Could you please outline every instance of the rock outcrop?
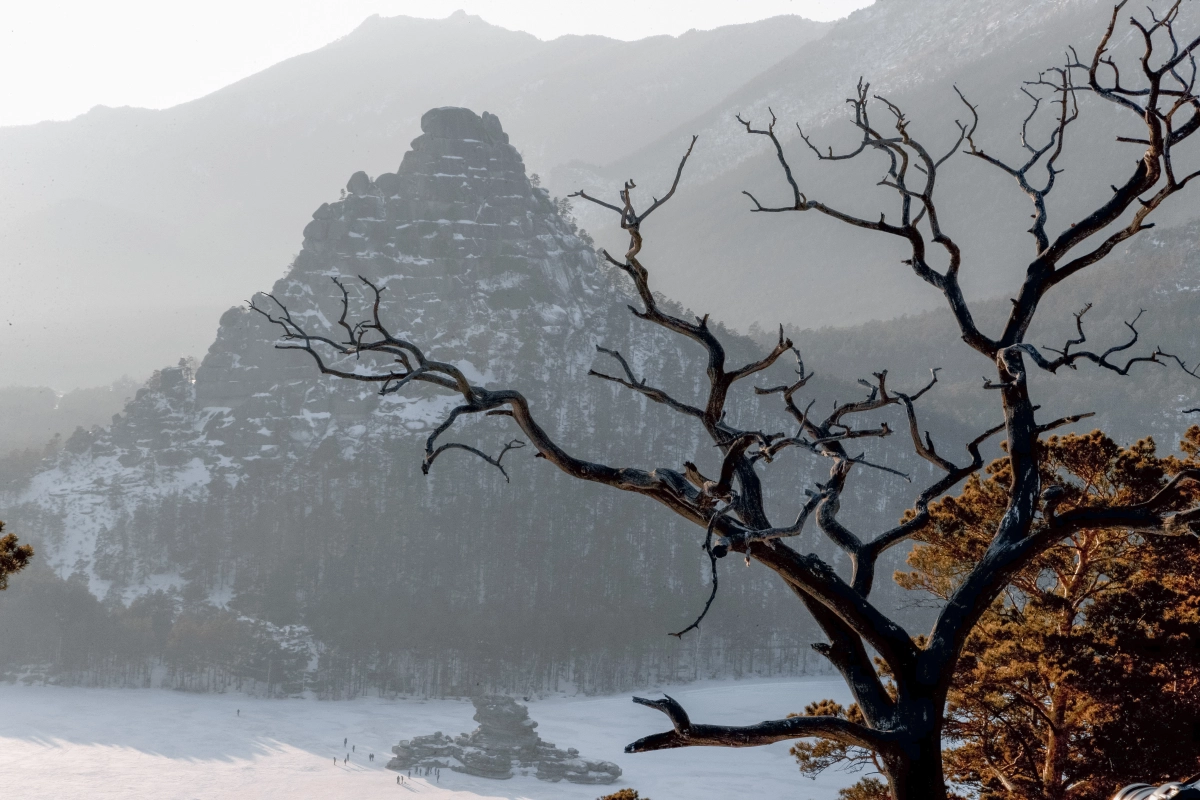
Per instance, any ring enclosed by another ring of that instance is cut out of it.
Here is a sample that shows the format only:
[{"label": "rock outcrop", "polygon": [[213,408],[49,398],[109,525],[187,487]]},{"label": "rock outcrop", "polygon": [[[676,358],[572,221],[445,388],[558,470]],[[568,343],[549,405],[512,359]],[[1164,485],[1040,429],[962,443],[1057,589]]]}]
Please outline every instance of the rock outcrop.
[{"label": "rock outcrop", "polygon": [[480,725],[474,732],[453,738],[441,732],[402,741],[392,749],[395,756],[387,765],[390,770],[403,771],[412,769],[447,768],[475,776],[496,779],[509,779],[516,773],[533,774],[540,780],[553,782],[564,781],[582,784],[607,784],[616,781],[623,773],[616,763],[584,759],[574,747],[564,751],[541,739],[535,731],[537,724],[530,717],[526,707],[505,696],[482,696],[473,700],[476,710],[474,718]]},{"label": "rock outcrop", "polygon": [[[303,246],[287,276],[274,287],[272,295],[304,318],[310,331],[341,339],[339,293],[331,278],[343,279],[356,302],[364,299],[360,276],[384,288],[381,315],[411,339],[428,344],[430,356],[460,364],[472,378],[502,381],[537,378],[529,370],[562,369],[567,377],[590,364],[592,339],[604,327],[597,314],[596,257],[590,246],[564,223],[546,192],[531,185],[521,158],[494,115],[457,108],[437,108],[422,116],[422,135],[415,139],[397,171],[371,179],[364,171],[351,176],[342,200],[321,205],[305,228]],[[219,433],[229,455],[253,460],[282,458],[335,437],[340,452],[356,452],[366,435],[405,436],[437,423],[449,400],[416,389],[382,397],[359,386],[315,378],[312,362],[304,355],[281,353],[269,347],[280,331],[241,307],[225,313],[216,342],[196,373],[196,405],[213,411],[207,425]],[[352,313],[367,314],[367,307],[359,302]],[[255,421],[266,417],[276,423],[265,427]]]}]

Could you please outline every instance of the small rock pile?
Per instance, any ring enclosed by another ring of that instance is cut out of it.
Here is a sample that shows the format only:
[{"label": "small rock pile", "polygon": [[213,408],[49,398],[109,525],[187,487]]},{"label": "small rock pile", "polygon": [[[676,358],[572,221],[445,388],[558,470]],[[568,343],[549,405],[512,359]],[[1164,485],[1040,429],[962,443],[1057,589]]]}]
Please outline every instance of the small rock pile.
[{"label": "small rock pile", "polygon": [[516,774],[535,774],[538,779],[553,782],[564,781],[582,784],[607,784],[616,781],[623,773],[616,763],[583,759],[575,748],[561,750],[552,743],[543,741],[534,730],[538,724],[529,718],[528,709],[510,698],[502,696],[483,696],[473,700],[476,710],[474,718],[480,725],[474,732],[453,738],[440,732],[403,741],[391,749],[396,756],[386,765],[390,769],[400,771],[430,767],[445,768],[480,777],[506,780]]}]

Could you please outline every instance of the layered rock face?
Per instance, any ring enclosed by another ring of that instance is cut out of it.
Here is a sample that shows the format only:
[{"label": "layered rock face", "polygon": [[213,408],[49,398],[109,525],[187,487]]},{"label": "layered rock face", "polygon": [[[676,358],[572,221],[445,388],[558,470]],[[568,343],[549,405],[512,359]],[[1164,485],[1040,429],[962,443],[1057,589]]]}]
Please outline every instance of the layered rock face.
[{"label": "layered rock face", "polygon": [[500,779],[512,778],[515,770],[527,775],[532,770],[539,780],[555,782],[563,780],[583,784],[607,784],[616,781],[623,771],[612,762],[583,759],[575,748],[561,750],[552,743],[543,741],[535,732],[537,725],[529,716],[528,709],[511,698],[503,696],[483,696],[472,699],[476,709],[474,718],[480,725],[474,732],[453,738],[440,732],[403,741],[393,748],[394,757],[386,766],[399,772],[411,769],[446,768],[481,777]]},{"label": "layered rock face", "polygon": [[[517,380],[518,374],[563,369],[568,378],[589,361],[591,338],[604,332],[597,319],[594,252],[564,224],[546,193],[531,186],[520,157],[495,115],[455,107],[429,110],[422,118],[423,135],[414,140],[397,171],[371,179],[361,171],[350,177],[343,200],[320,206],[304,230],[304,245],[287,277],[274,286],[273,296],[304,319],[310,331],[341,339],[345,332],[337,326],[340,295],[330,278],[342,279],[350,290],[355,312],[366,318],[370,298],[359,277],[385,288],[380,315],[412,340],[428,344],[432,357],[460,363],[472,378],[502,382]],[[279,333],[246,309],[233,309],[223,317],[217,340],[196,375],[196,405],[218,411],[209,422],[236,458],[270,458],[284,451],[283,442],[313,443],[335,434],[348,448],[380,425],[419,431],[439,416],[447,402],[416,391],[379,399],[363,387],[316,380],[308,356],[278,353],[263,345]],[[253,420],[281,414],[288,419],[264,432]]]}]

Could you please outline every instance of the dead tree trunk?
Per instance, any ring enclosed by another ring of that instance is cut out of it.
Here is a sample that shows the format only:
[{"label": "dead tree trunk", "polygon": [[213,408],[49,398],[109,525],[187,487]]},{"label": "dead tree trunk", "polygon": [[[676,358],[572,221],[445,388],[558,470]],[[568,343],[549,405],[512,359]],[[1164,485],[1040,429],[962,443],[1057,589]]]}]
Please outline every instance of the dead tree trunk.
[{"label": "dead tree trunk", "polygon": [[[929,798],[933,800],[944,800],[947,796],[943,772],[940,725],[935,729],[927,722],[914,719],[913,739],[900,748],[901,752],[895,755],[884,754],[882,758],[894,798]],[[931,702],[927,707],[932,711],[934,706]]]},{"label": "dead tree trunk", "polygon": [[[691,320],[672,316],[659,306],[641,260],[642,224],[675,193],[692,147],[683,157],[668,193],[637,212],[632,181],[626,182],[614,203],[576,193],[614,213],[631,240],[624,257],[602,256],[631,279],[642,306],[631,310],[638,318],[696,342],[707,352],[708,393],[703,404],[687,403],[637,377],[621,353],[601,348],[617,365],[614,374],[592,373],[694,420],[723,455],[719,475],[706,478],[693,463],[649,469],[595,463],[569,453],[540,426],[521,392],[473,385],[457,366],[428,358],[421,345],[393,334],[378,313],[382,288],[366,283],[374,308],[368,321],[349,324],[351,293],[342,283],[342,336],[309,333],[303,320],[277,302],[251,304],[282,330],[280,348],[305,350],[323,373],[378,384],[385,395],[417,382],[432,386],[461,398],[426,442],[425,472],[446,449],[463,449],[504,471],[503,457],[524,442],[510,441],[495,457],[461,443],[437,443],[460,416],[478,414],[510,418],[540,457],[570,476],[650,497],[705,530],[705,549],[713,562],[735,551],[776,572],[815,619],[829,641],[816,647],[838,669],[854,696],[862,722],[835,716],[790,717],[742,727],[694,724],[676,700],[634,699],[667,715],[673,729],[632,742],[627,753],[691,746],[746,747],[799,738],[824,738],[878,754],[896,800],[941,800],[947,796],[940,755],[945,703],[957,660],[970,629],[1018,570],[1077,529],[1120,528],[1152,535],[1185,533],[1200,522],[1200,508],[1188,505],[1200,473],[1183,470],[1153,499],[1133,505],[1060,509],[1060,494],[1039,486],[1038,437],[1083,415],[1039,423],[1026,379],[1030,365],[1051,372],[1085,361],[1124,375],[1138,362],[1186,364],[1161,349],[1117,363],[1112,358],[1137,344],[1136,320],[1128,324],[1131,339],[1100,352],[1084,350],[1083,311],[1076,316],[1078,336],[1047,355],[1024,339],[1045,292],[1104,258],[1119,244],[1151,226],[1147,216],[1200,175],[1179,173],[1171,155],[1200,128],[1194,55],[1200,42],[1178,37],[1178,1],[1147,22],[1132,19],[1141,51],[1128,59],[1109,51],[1123,6],[1118,3],[1089,63],[1075,56],[1027,84],[1033,108],[1022,130],[1026,161],[1011,166],[976,145],[977,109],[958,93],[968,115],[951,150],[935,155],[911,135],[904,112],[861,82],[850,106],[862,140],[846,155],[821,150],[799,135],[820,160],[842,160],[872,153],[883,155],[884,185],[897,193],[895,216],[857,217],[805,196],[771,122],[765,129],[738,118],[748,133],[770,140],[792,194],[792,204],[770,208],[749,195],[755,213],[816,212],[860,229],[900,238],[912,249],[906,265],[946,299],[964,341],[986,360],[995,377],[984,382],[998,397],[998,424],[965,445],[971,460],[957,463],[940,454],[928,432],[922,436],[914,405],[938,380],[906,394],[887,385],[887,371],[876,373],[864,398],[839,405],[823,419],[795,400],[812,375],[782,331],[775,347],[758,361],[732,368],[706,317]],[[922,529],[929,519],[928,504],[983,467],[980,445],[1003,431],[1013,478],[1006,510],[984,555],[954,590],[926,637],[914,639],[869,600],[879,555]],[[960,150],[1010,175],[1032,202],[1034,253],[1004,329],[995,337],[978,328],[959,284],[962,250],[941,224],[935,189],[940,168]],[[1142,137],[1120,139],[1142,149],[1135,168],[1091,213],[1050,234],[1047,207],[1079,92],[1090,92],[1133,114],[1146,129]],[[894,470],[847,451],[847,441],[889,436],[891,429],[857,426],[856,417],[887,406],[904,408],[914,451],[941,471],[942,477],[917,495],[910,516],[893,528],[866,536],[849,530],[838,518],[846,482],[861,469]],[[789,447],[830,460],[830,478],[798,504],[794,521],[774,526],[765,510],[760,469]],[[755,388],[760,395],[778,395],[793,427],[788,434],[735,427],[725,418],[726,399],[736,383],[759,374],[790,353],[796,359],[796,379],[785,385]],[[810,520],[848,556],[853,571],[844,577],[815,554],[798,552],[787,544]],[[1044,103],[1055,110],[1051,131],[1043,145],[1032,144],[1030,126]],[[929,250],[940,250],[948,265],[941,272],[929,263]],[[875,127],[869,113],[881,107],[891,130]],[[1130,62],[1137,77],[1127,86],[1120,69]]]}]

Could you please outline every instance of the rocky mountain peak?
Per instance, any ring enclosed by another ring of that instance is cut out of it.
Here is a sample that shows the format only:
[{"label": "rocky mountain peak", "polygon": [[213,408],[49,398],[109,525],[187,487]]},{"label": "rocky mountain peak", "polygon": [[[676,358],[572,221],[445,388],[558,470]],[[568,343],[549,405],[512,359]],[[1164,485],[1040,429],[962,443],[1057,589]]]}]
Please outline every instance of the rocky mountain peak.
[{"label": "rocky mountain peak", "polygon": [[[587,369],[614,297],[598,293],[596,254],[544,190],[532,185],[497,116],[461,108],[436,108],[423,115],[422,131],[393,174],[353,173],[341,197],[318,207],[303,232],[303,248],[262,304],[281,303],[312,332],[342,340],[340,292],[330,278],[339,278],[351,293],[351,323],[369,317],[372,294],[360,278],[382,288],[381,318],[393,332],[422,343],[432,357],[457,363],[473,381],[519,383],[537,392]],[[321,378],[308,356],[276,350],[279,329],[245,307],[222,314],[215,340],[196,371],[166,370],[105,430],[74,440],[68,461],[36,482],[27,498],[66,517],[74,533],[55,564],[66,571],[89,561],[99,534],[162,492],[117,493],[102,513],[93,514],[94,497],[49,492],[53,482],[83,481],[89,486],[162,486],[200,498],[217,479],[235,486],[258,463],[294,463],[318,451],[347,458],[374,442],[426,435],[453,399],[412,386],[402,394],[379,395],[372,387]]]},{"label": "rocky mountain peak", "polygon": [[[435,139],[447,139],[485,142],[489,144],[508,144],[509,140],[501,125],[498,117],[485,111],[481,117],[469,109],[456,107],[442,107],[429,110],[421,117],[421,127],[425,136]],[[412,143],[414,150],[420,149],[425,137],[420,137]]]},{"label": "rocky mountain peak", "polygon": [[[580,331],[584,319],[594,312],[595,255],[542,189],[532,186],[521,158],[495,115],[462,108],[433,108],[422,117],[422,130],[396,171],[372,178],[362,171],[351,176],[342,199],[320,205],[304,230],[303,246],[288,275],[271,290],[274,297],[308,319],[313,330],[336,337],[343,333],[334,321],[340,316],[340,294],[329,279],[341,278],[351,287],[352,303],[363,299],[361,277],[385,289],[381,315],[394,331],[429,343],[439,358],[468,361],[475,376],[512,374],[517,350]],[[222,328],[196,379],[200,404],[235,407],[254,394],[250,385],[269,375],[309,383],[311,365],[282,358],[267,345],[279,332],[245,311],[232,311],[222,318]],[[245,381],[230,371],[247,369],[252,364],[258,380]],[[560,360],[565,352],[560,340],[549,348]],[[353,313],[366,314],[366,306],[358,305]]]}]

